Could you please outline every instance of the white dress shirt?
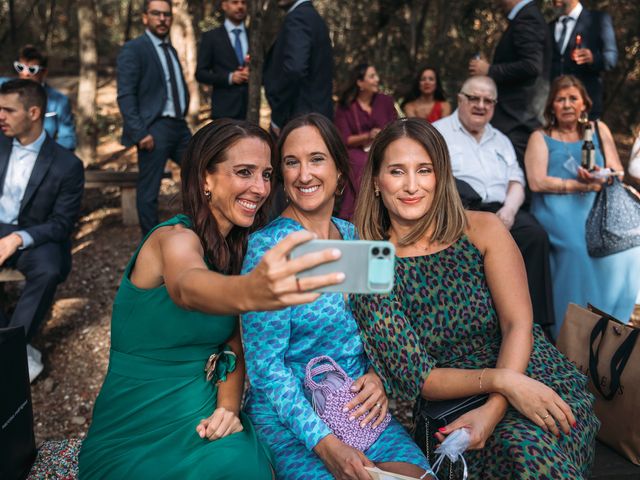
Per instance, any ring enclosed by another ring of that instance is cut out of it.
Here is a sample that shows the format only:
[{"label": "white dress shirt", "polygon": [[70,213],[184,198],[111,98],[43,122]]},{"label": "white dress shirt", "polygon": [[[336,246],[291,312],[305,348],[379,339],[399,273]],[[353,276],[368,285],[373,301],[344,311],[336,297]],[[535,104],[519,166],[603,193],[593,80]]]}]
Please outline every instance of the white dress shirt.
[{"label": "white dress shirt", "polygon": [[[239,35],[240,41],[242,47],[243,59],[245,58],[248,52],[249,46],[247,32],[244,24],[236,25],[228,19],[225,19],[224,24],[224,28],[226,29],[231,45],[235,52],[235,40],[236,36],[233,32],[234,29],[240,29],[241,31]],[[229,85],[233,85],[232,76],[234,72],[229,73],[228,81]]]},{"label": "white dress shirt", "polygon": [[297,0],[289,9],[287,12],[287,14],[291,12],[301,4],[307,2],[311,0]]},{"label": "white dress shirt", "polygon": [[567,31],[563,45],[561,45],[560,51],[563,55],[565,51],[575,28],[578,18],[582,12],[583,8],[582,4],[579,2],[572,10],[568,15],[562,15],[556,20],[555,25],[554,35],[556,44],[560,41],[562,33],[563,23],[563,19],[568,18],[569,20],[567,24]]},{"label": "white dress shirt", "polygon": [[179,100],[182,112],[175,112],[173,100],[173,94],[170,79],[170,74],[167,66],[166,57],[164,51],[163,43],[168,43],[168,39],[161,39],[146,29],[146,33],[151,40],[155,48],[165,75],[165,79],[167,95],[167,99],[161,116],[167,116],[171,117],[182,118],[182,113],[186,108],[186,86],[183,81],[182,72],[179,62],[171,48],[167,50],[171,59],[175,77],[178,88]]},{"label": "white dress shirt", "polygon": [[480,195],[483,203],[504,203],[509,184],[512,180],[525,186],[525,179],[524,174],[518,163],[514,147],[506,136],[488,123],[479,142],[461,125],[457,109],[449,116],[434,122],[433,126],[443,135],[450,153],[453,176],[467,183]]},{"label": "white dress shirt", "polygon": [[[44,129],[35,141],[27,145],[22,145],[15,137],[13,140],[0,200],[0,223],[17,225],[21,204],[24,197],[29,180],[42,146],[46,138],[46,133]],[[14,232],[22,237],[23,243],[22,248],[26,248],[33,243],[32,237],[27,233],[23,231]]]}]

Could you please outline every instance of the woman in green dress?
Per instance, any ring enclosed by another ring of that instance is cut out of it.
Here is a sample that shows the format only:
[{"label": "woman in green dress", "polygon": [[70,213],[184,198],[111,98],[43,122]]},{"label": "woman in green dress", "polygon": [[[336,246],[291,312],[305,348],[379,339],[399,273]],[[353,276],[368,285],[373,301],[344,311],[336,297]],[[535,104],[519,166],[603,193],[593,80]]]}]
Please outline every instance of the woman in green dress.
[{"label": "woman in green dress", "polygon": [[392,123],[375,138],[356,207],[355,223],[362,238],[372,240],[388,239],[395,244],[397,255],[395,285],[391,295],[356,296],[353,307],[365,342],[365,349],[392,395],[409,400],[445,400],[489,393],[487,402],[451,422],[437,433],[439,442],[456,429],[466,428],[471,436],[470,451],[465,453],[470,479],[588,479],[599,423],[592,410],[593,396],[586,390],[586,378],[546,340],[539,327],[534,325],[523,260],[509,232],[494,214],[464,211],[452,175],[446,144],[439,132],[421,119],[405,119]]},{"label": "woman in green dress", "polygon": [[113,307],[109,369],[94,408],[93,421],[79,456],[80,479],[272,479],[270,455],[258,440],[249,419],[239,411],[244,383],[244,364],[237,315],[245,311],[278,309],[315,300],[319,295],[306,291],[340,280],[334,275],[296,281],[295,273],[336,257],[336,252],[326,251],[289,262],[287,256],[292,247],[313,237],[308,231],[289,236],[271,250],[252,273],[238,276],[250,231],[267,219],[265,203],[270,195],[274,160],[273,145],[267,132],[247,122],[223,120],[209,124],[194,135],[184,156],[182,171],[183,213],[155,227],[142,241],[126,268]]}]

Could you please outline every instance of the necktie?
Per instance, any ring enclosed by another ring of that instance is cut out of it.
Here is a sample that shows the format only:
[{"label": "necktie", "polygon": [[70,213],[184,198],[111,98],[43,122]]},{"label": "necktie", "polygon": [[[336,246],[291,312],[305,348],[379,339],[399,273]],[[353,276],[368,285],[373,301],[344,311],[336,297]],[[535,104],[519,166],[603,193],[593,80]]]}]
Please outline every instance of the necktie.
[{"label": "necktie", "polygon": [[166,41],[161,44],[165,55],[167,66],[169,73],[174,109],[176,118],[182,118],[183,112],[181,107],[180,102],[178,87],[173,62],[171,56],[169,52],[169,45]]},{"label": "necktie", "polygon": [[237,59],[240,66],[244,65],[244,58],[241,41],[240,40],[240,35],[242,31],[240,28],[234,28],[231,32],[235,34],[234,48]]},{"label": "necktie", "polygon": [[568,31],[568,23],[571,19],[572,18],[567,16],[561,19],[562,24],[562,28],[560,38],[558,44],[559,49],[561,53],[564,53],[565,48],[564,46]]}]

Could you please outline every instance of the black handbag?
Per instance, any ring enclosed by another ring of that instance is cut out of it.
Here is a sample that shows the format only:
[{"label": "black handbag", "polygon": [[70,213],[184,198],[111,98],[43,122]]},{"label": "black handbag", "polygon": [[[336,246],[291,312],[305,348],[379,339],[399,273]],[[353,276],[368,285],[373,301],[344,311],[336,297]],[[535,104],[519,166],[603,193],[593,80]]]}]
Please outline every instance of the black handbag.
[{"label": "black handbag", "polygon": [[[412,434],[415,442],[421,449],[431,464],[435,463],[435,446],[437,442],[435,435],[439,428],[443,427],[468,412],[483,405],[488,398],[488,394],[483,394],[463,398],[439,401],[428,401],[422,398],[418,399],[414,406],[413,416],[414,420]],[[451,480],[456,480],[462,478],[462,466],[452,464],[447,458],[441,470],[445,472],[445,476],[440,478]]]},{"label": "black handbag", "polygon": [[586,222],[586,241],[588,253],[593,257],[601,257],[617,253],[640,245],[640,199],[619,180],[614,179],[612,184],[603,186],[602,190],[597,195]]},{"label": "black handbag", "polygon": [[0,478],[10,480],[26,478],[36,457],[35,439],[33,431],[33,417],[30,386],[27,362],[26,343],[23,327],[0,329],[0,392],[0,446]]}]

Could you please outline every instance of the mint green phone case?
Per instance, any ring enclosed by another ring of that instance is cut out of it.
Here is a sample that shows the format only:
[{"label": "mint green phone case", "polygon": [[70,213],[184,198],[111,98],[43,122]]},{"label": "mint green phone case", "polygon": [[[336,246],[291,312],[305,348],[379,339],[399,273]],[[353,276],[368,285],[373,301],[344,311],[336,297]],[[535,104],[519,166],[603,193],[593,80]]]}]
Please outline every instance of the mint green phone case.
[{"label": "mint green phone case", "polygon": [[320,265],[297,274],[299,278],[332,273],[341,272],[345,274],[345,280],[340,284],[324,287],[316,291],[323,292],[360,293],[387,293],[391,291],[394,282],[395,248],[392,243],[385,241],[347,240],[312,240],[295,248],[291,253],[290,258],[296,258],[304,254],[333,248],[338,249],[343,253],[338,260]]}]

